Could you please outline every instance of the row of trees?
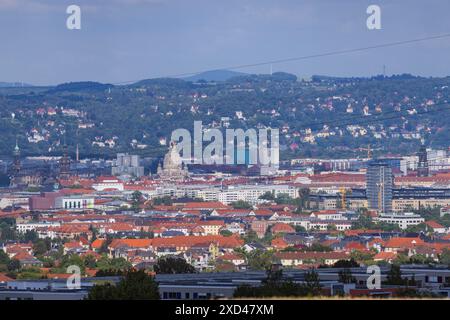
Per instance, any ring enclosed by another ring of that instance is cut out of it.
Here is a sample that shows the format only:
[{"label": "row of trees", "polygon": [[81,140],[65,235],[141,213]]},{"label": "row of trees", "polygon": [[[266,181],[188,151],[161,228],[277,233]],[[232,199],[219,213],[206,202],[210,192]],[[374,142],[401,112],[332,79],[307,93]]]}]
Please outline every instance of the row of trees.
[{"label": "row of trees", "polygon": [[271,269],[268,269],[266,279],[262,282],[261,286],[241,285],[237,287],[234,293],[234,297],[260,297],[294,297],[317,296],[321,296],[322,288],[319,281],[318,273],[314,270],[307,272],[303,283],[296,283],[289,279],[284,279],[283,276],[282,270],[275,271]]}]

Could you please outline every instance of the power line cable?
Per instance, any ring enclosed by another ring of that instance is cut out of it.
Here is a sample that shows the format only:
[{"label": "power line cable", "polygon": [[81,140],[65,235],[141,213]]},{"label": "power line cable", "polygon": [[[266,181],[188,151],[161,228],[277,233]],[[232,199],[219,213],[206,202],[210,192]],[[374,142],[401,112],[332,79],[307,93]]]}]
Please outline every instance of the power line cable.
[{"label": "power line cable", "polygon": [[[277,64],[325,57],[333,56],[366,51],[371,50],[398,46],[440,39],[450,38],[450,33],[443,34],[413,39],[392,42],[369,46],[349,49],[337,50],[316,54],[295,57],[265,61],[261,62],[245,64],[208,69],[200,71],[190,72],[168,75],[161,75],[152,78],[176,78],[190,76],[213,70],[236,70],[267,65]],[[142,78],[137,80],[133,80],[111,83],[114,85],[121,85],[133,83],[143,80]]]}]

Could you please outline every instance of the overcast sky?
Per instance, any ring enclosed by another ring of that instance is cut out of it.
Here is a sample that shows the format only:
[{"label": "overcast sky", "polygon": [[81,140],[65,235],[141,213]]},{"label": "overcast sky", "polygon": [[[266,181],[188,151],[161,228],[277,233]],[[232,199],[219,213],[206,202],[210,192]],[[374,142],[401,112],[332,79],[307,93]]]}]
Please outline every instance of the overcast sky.
[{"label": "overcast sky", "polygon": [[[232,66],[362,47],[441,34],[450,33],[450,1],[444,0],[212,0],[0,0],[0,81],[22,81],[34,84],[55,84],[63,82],[88,80],[112,83],[214,69]],[[450,75],[450,38],[335,56],[278,64],[272,70],[290,72],[302,77],[317,74],[340,76],[369,76],[381,73],[385,64],[387,73],[410,73],[428,76]],[[66,26],[66,7],[71,4],[78,4],[82,10],[82,30],[68,30]],[[378,4],[382,10],[382,30],[368,30],[366,26],[366,10],[369,4]],[[269,65],[239,70],[251,73],[269,73]]]}]

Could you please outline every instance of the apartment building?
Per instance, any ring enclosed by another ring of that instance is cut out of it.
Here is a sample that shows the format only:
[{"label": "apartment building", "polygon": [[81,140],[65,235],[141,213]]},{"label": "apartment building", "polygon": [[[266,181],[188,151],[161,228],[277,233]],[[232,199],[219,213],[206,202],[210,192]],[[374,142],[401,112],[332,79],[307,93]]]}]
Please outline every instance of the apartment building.
[{"label": "apartment building", "polygon": [[218,201],[219,201],[225,204],[229,204],[240,200],[248,202],[252,204],[257,204],[261,202],[260,197],[266,193],[269,192],[273,194],[276,197],[281,194],[286,194],[292,198],[296,198],[299,196],[297,188],[287,185],[253,185],[249,186],[245,186],[235,187],[230,187],[228,190],[222,191],[218,194]]}]

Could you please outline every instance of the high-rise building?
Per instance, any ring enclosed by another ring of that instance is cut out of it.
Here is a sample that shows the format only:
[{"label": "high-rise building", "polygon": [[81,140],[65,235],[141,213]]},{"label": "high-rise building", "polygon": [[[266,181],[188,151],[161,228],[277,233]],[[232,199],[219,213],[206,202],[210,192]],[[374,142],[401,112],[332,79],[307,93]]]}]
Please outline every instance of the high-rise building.
[{"label": "high-rise building", "polygon": [[388,163],[381,160],[374,160],[369,163],[366,176],[367,192],[366,192],[368,200],[369,209],[377,210],[381,212],[392,212],[392,195],[393,179],[392,170]]},{"label": "high-rise building", "polygon": [[125,175],[129,175],[138,178],[144,175],[144,167],[140,165],[140,157],[137,155],[131,155],[124,153],[119,153],[115,162],[115,164],[112,168],[112,175],[117,176]]},{"label": "high-rise building", "polygon": [[418,160],[418,167],[417,172],[419,177],[425,177],[429,176],[429,166],[428,162],[427,153],[426,147],[422,144],[422,145],[418,153],[417,152]]}]

